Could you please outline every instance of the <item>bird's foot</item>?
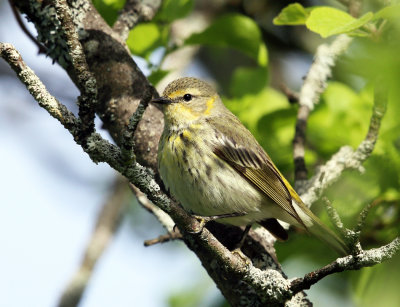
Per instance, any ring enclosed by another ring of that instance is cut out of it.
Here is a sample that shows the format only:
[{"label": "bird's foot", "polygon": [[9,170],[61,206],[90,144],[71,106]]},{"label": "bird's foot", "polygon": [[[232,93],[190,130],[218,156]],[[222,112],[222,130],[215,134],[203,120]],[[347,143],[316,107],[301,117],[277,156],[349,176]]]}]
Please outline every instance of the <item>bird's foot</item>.
[{"label": "bird's foot", "polygon": [[246,213],[230,213],[228,214],[224,214],[209,216],[192,215],[192,217],[198,220],[199,224],[198,229],[194,230],[193,233],[200,233],[208,222],[219,220],[217,219],[228,218],[237,217],[246,215]]}]

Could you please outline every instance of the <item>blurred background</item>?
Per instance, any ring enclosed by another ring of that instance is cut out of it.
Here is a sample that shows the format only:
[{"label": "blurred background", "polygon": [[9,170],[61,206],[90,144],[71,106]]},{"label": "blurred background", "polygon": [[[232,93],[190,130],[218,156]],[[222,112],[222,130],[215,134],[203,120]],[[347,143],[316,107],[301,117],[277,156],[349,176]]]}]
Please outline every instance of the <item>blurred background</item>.
[{"label": "blurred background", "polygon": [[[56,306],[73,275],[78,269],[102,208],[116,186],[116,174],[106,164],[95,165],[75,143],[67,131],[39,107],[4,61],[0,61],[0,249],[0,306]],[[217,86],[227,105],[253,133],[288,179],[293,182],[292,142],[297,108],[285,95],[288,89],[298,91],[311,64],[317,45],[329,41],[303,27],[276,26],[271,22],[290,1],[182,1],[179,10],[171,11],[167,0],[153,22],[139,25],[131,33],[128,44],[138,64],[160,91],[171,80],[183,75],[204,78]],[[373,75],[382,75],[389,89],[389,103],[375,151],[365,164],[365,172],[348,171],[326,193],[348,227],[354,226],[359,211],[367,204],[374,204],[362,236],[363,246],[369,248],[386,244],[399,235],[400,205],[400,154],[399,89],[396,85],[400,81],[399,44],[399,24],[390,20],[379,39],[357,37],[346,54],[340,58],[320,103],[310,116],[307,137],[306,162],[311,176],[317,166],[323,163],[342,146],[349,145],[356,148],[366,135],[373,101]],[[115,234],[95,267],[79,306],[224,306],[224,299],[192,253],[179,241],[144,247],[143,242],[165,233],[158,221],[138,204],[129,189],[121,188],[122,217],[116,224]],[[400,306],[400,255],[376,267],[328,276],[306,293],[316,306]],[[0,41],[12,43],[54,96],[75,112],[78,91],[63,70],[48,57],[38,54],[37,46],[27,38],[16,21],[7,1],[0,0]],[[289,242],[276,244],[278,257],[288,277],[300,276],[334,260],[334,255],[316,240],[292,229]],[[111,25],[124,1],[93,0],[97,7]],[[233,38],[230,45],[220,38],[241,30],[250,38],[247,44],[237,44]],[[344,6],[335,1],[300,1],[304,6],[327,5],[345,10]],[[383,1],[364,1],[363,11],[376,11],[382,6]],[[323,205],[317,204],[312,208],[329,225]],[[34,27],[23,19],[30,33],[35,33]],[[97,121],[98,130],[108,137]],[[252,48],[255,43],[258,50],[255,55]],[[241,29],[233,28],[237,21]]]}]

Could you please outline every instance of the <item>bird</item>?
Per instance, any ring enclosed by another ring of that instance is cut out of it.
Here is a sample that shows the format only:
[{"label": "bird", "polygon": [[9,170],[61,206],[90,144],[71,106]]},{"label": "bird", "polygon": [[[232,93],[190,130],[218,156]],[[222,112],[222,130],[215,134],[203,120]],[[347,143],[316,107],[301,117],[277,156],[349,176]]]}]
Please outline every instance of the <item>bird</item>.
[{"label": "bird", "polygon": [[185,77],[174,80],[167,85],[161,97],[151,100],[162,110],[164,117],[164,128],[159,143],[157,156],[159,173],[166,188],[185,210],[197,216],[219,216],[217,222],[239,226],[246,226],[247,231],[255,222],[264,227],[279,240],[285,241],[288,237],[287,232],[278,221],[282,221],[306,231],[324,242],[339,254],[344,255],[349,254],[349,248],[339,236],[324,224],[303,202],[299,196],[275,165],[271,159],[252,134],[231,111],[226,108],[214,87],[202,80],[191,77]]}]

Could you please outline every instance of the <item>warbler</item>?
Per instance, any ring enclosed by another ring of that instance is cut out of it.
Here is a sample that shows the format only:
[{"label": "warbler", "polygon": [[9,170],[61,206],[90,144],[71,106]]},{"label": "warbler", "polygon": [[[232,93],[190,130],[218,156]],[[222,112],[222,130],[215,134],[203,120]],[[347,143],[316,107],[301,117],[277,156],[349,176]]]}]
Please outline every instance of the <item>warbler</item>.
[{"label": "warbler", "polygon": [[298,195],[281,173],[261,146],[235,115],[227,109],[214,88],[206,82],[195,78],[185,77],[176,80],[167,85],[161,97],[152,101],[159,104],[163,112],[165,123],[158,149],[158,164],[160,176],[166,187],[188,212],[202,216],[222,216],[232,214],[232,217],[217,219],[218,222],[241,226],[247,226],[258,223],[265,227],[277,238],[283,240],[287,240],[287,233],[276,219],[283,221],[305,230],[325,242],[340,254],[345,255],[350,251],[345,243],[331,230],[325,226],[304,204]]}]

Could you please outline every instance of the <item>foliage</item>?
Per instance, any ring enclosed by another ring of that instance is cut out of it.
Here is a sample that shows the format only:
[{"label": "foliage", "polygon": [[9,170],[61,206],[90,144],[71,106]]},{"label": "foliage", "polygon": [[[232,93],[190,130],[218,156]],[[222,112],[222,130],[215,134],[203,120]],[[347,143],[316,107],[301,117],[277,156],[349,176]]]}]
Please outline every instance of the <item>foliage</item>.
[{"label": "foliage", "polygon": [[93,0],[93,3],[102,16],[106,21],[109,25],[112,25],[115,21],[118,15],[118,11],[122,9],[124,4],[126,0]]},{"label": "foliage", "polygon": [[[360,210],[368,204],[374,203],[375,207],[371,212],[362,236],[364,245],[371,247],[384,244],[399,235],[400,205],[400,122],[398,118],[400,111],[400,89],[397,85],[400,81],[400,62],[398,57],[400,28],[400,5],[396,3],[370,11],[366,11],[359,17],[355,17],[341,9],[324,6],[304,7],[299,3],[293,3],[282,9],[273,21],[275,25],[301,25],[324,38],[344,33],[355,37],[347,54],[340,59],[334,75],[308,122],[306,160],[310,173],[346,144],[356,148],[367,134],[374,93],[373,85],[378,75],[389,92],[388,111],[383,121],[378,143],[372,156],[365,164],[365,173],[348,172],[326,192],[326,196],[333,202],[347,226],[352,226]],[[291,144],[294,134],[297,106],[289,103],[286,96],[268,84],[270,80],[268,54],[259,25],[250,17],[237,13],[223,14],[213,19],[207,28],[188,37],[179,45],[171,41],[171,25],[175,20],[187,17],[193,9],[193,1],[172,1],[164,1],[160,11],[152,22],[141,24],[131,31],[127,43],[132,53],[147,60],[151,69],[150,81],[155,85],[170,72],[161,69],[163,58],[180,48],[191,45],[212,46],[211,53],[217,50],[238,50],[246,59],[246,64],[226,61],[218,65],[230,65],[233,74],[227,76],[228,89],[223,98],[225,103],[253,133],[283,172],[290,178],[292,171],[292,161]],[[391,267],[398,266],[399,256],[389,262],[373,268],[351,273],[353,295],[356,302],[363,306],[385,305],[394,306],[399,304],[399,297],[396,290],[400,282],[400,274],[390,274]],[[292,255],[304,254],[320,265],[325,264],[333,257],[320,243],[302,234],[293,236],[288,243],[278,244],[278,253],[281,260],[289,259]],[[164,50],[162,60],[157,65],[150,64],[150,56],[160,48]],[[101,9],[104,4],[114,8],[120,7],[121,1],[94,2]],[[329,223],[324,207],[320,204],[313,210],[319,212],[325,222]],[[171,298],[171,305],[179,305],[182,298]],[[104,12],[108,22],[113,19],[111,12]],[[382,296],[388,301],[381,302]],[[199,299],[193,294],[191,299]]]},{"label": "foliage", "polygon": [[331,7],[316,7],[304,8],[300,3],[294,3],[284,8],[274,20],[274,24],[279,25],[306,25],[309,30],[319,34],[324,38],[330,36],[338,34],[346,34],[358,36],[365,36],[373,31],[373,27],[383,19],[388,19],[397,16],[400,9],[400,5],[396,4],[389,6],[383,8],[374,14],[373,12],[368,12],[359,18],[355,18],[349,14],[341,10]]}]

